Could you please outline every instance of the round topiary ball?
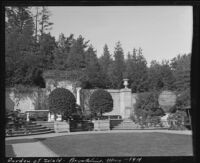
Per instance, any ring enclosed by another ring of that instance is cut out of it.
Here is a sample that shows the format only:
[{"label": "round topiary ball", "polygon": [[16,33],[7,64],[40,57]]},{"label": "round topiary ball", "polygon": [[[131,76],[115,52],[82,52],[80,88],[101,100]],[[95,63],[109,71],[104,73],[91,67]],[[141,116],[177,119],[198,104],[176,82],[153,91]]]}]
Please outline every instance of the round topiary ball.
[{"label": "round topiary ball", "polygon": [[49,96],[49,110],[53,112],[54,113],[59,113],[66,116],[66,117],[70,117],[76,110],[76,100],[74,96],[69,90],[62,88],[57,88],[51,92]]},{"label": "round topiary ball", "polygon": [[109,92],[106,91],[102,89],[97,89],[97,90],[93,92],[89,100],[89,106],[91,111],[93,115],[98,115],[102,116],[103,113],[112,111],[113,107],[113,101],[112,97]]}]

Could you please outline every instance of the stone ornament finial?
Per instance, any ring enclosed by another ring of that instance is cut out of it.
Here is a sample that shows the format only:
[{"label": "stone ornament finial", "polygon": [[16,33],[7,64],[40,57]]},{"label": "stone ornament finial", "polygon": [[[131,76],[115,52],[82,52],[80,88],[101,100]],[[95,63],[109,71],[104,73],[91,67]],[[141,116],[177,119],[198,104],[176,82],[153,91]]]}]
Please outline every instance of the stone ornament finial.
[{"label": "stone ornament finial", "polygon": [[128,88],[128,80],[130,79],[123,79],[124,83],[122,84],[126,87],[124,88]]}]

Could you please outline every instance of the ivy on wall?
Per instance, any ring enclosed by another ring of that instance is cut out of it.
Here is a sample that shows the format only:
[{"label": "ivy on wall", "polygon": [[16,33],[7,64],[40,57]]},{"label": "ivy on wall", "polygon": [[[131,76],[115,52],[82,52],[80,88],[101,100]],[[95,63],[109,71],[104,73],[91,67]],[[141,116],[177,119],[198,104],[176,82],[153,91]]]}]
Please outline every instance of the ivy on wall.
[{"label": "ivy on wall", "polygon": [[85,115],[90,115],[91,113],[90,109],[89,108],[89,100],[91,95],[94,91],[95,90],[85,89],[81,89],[80,94],[80,102],[82,109],[83,110]]},{"label": "ivy on wall", "polygon": [[33,100],[33,106],[34,104],[37,109],[38,105],[37,107],[38,101],[37,103],[38,99],[37,101],[38,98],[36,97],[38,94],[39,88],[35,88],[27,86],[21,85],[17,85],[13,88],[7,88],[6,90],[6,94],[8,94],[8,96],[6,96],[6,101],[8,97],[9,98],[11,97],[9,97],[12,92],[14,93],[14,101],[11,99],[13,102],[15,106],[15,103],[18,107],[20,101],[23,100],[28,99],[26,98],[35,99],[37,100]]}]

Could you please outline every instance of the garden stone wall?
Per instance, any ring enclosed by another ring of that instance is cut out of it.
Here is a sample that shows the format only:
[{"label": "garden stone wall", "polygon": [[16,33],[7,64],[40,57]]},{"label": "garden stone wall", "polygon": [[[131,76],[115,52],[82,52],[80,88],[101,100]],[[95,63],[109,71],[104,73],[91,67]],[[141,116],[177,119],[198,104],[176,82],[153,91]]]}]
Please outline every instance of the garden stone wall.
[{"label": "garden stone wall", "polygon": [[[42,91],[37,89],[32,88],[29,92],[25,92],[21,93],[22,92],[17,92],[12,88],[10,89],[6,89],[6,102],[6,109],[9,109],[10,107],[10,102],[12,101],[13,103],[14,104],[13,109],[14,110],[20,109],[22,111],[20,112],[32,111],[38,109],[39,102],[38,93],[39,95],[38,91]],[[9,102],[7,102],[8,101],[7,98],[8,99],[12,100]]]},{"label": "garden stone wall", "polygon": [[5,93],[6,99],[6,109],[13,110],[15,110],[20,109],[21,111],[22,112],[38,110],[48,110],[48,97],[49,95],[54,89],[59,88],[64,88],[70,90],[74,95],[76,98],[76,89],[74,86],[73,82],[65,80],[60,80],[46,79],[46,88],[26,88],[26,91],[21,90],[16,88],[7,88]]},{"label": "garden stone wall", "polygon": [[[14,91],[14,88],[6,89],[6,108],[14,109],[15,110],[20,109],[22,112],[38,110],[48,110],[48,96],[52,90],[53,91],[56,88],[64,88],[69,90],[76,96],[74,97],[80,98],[80,106],[81,104],[83,111],[87,114],[91,113],[90,112],[89,105],[89,99],[91,95],[95,90],[93,89],[88,90],[83,88],[80,92],[80,97],[76,97],[77,88],[75,88],[73,83],[74,82],[61,80],[56,82],[50,79],[46,79],[46,88],[28,88],[31,89],[27,92],[20,93],[20,91]],[[110,89],[105,90],[108,91],[111,95],[113,99],[113,110],[110,112],[103,114],[106,115],[120,115],[123,117],[121,118],[126,118],[130,117],[133,112],[134,114],[134,106],[136,102],[137,97],[137,93],[131,93],[131,90],[127,88],[123,88],[125,89],[116,89],[118,90]],[[170,91],[163,91],[160,95],[158,100],[161,107],[168,108],[172,107],[175,104],[176,100],[176,94]]]},{"label": "garden stone wall", "polygon": [[[121,115],[123,119],[124,118],[128,118],[128,117],[134,110],[134,105],[136,102],[136,100],[137,94],[132,94],[130,89],[110,89],[105,90],[107,91],[111,94],[113,101],[113,110],[110,112],[102,114],[107,116],[110,115]],[[89,105],[89,101],[91,94],[96,90],[92,89],[82,89],[81,92],[81,106],[83,106],[85,112],[89,113],[90,112]],[[129,114],[127,115],[126,116],[126,111]]]}]

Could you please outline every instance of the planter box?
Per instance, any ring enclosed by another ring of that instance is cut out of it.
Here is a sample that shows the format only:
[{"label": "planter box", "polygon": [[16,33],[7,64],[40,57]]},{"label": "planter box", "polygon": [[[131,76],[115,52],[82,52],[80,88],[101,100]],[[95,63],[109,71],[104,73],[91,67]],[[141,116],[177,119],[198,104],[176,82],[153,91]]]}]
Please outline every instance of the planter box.
[{"label": "planter box", "polygon": [[84,120],[80,121],[72,120],[70,122],[70,132],[83,131],[93,131],[94,127],[94,124],[92,122]]},{"label": "planter box", "polygon": [[110,120],[96,120],[92,122],[94,123],[94,130],[97,131],[110,130]]},{"label": "planter box", "polygon": [[68,122],[64,121],[63,122],[55,121],[54,124],[54,130],[56,133],[63,132],[70,132],[70,127]]}]

